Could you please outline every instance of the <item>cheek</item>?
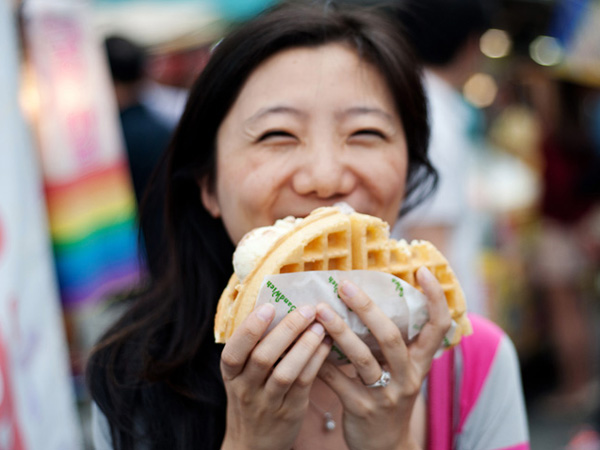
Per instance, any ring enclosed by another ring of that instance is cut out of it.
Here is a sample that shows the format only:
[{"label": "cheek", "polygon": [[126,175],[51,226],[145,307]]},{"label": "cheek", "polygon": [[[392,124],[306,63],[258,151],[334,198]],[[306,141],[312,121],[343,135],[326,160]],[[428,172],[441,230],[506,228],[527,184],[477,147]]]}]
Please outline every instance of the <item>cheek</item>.
[{"label": "cheek", "polygon": [[267,203],[272,194],[273,178],[267,166],[255,158],[246,158],[238,153],[237,157],[224,158],[219,162],[218,181],[218,193],[221,206],[226,216],[252,222],[262,220],[258,217],[265,213]]},{"label": "cheek", "polygon": [[384,202],[391,202],[399,198],[403,198],[407,171],[407,162],[406,157],[402,154],[391,154],[386,157],[379,158],[379,164],[374,164],[372,159],[365,163],[364,167],[371,168],[371,172],[370,177],[373,184],[377,189]]}]

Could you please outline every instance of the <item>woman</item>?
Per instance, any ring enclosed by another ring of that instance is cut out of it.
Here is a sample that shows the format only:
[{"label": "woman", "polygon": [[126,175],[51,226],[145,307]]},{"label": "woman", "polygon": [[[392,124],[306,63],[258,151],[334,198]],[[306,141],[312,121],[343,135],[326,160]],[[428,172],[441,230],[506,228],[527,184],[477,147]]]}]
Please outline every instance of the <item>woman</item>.
[{"label": "woman", "polygon": [[[168,153],[166,207],[168,247],[163,270],[156,270],[150,290],[135,301],[121,320],[107,332],[90,357],[88,379],[96,406],[95,439],[98,448],[134,449],[309,449],[382,449],[445,448],[436,442],[456,443],[457,448],[528,448],[515,353],[506,337],[484,324],[484,352],[448,352],[435,362],[428,389],[423,388],[434,354],[451,322],[440,284],[423,268],[418,277],[430,301],[430,320],[417,340],[407,347],[395,326],[357,286],[347,283],[340,290],[343,300],[374,330],[387,360],[379,362],[331,309],[323,304],[294,311],[261,339],[274,314],[269,305],[256,310],[241,324],[224,348],[214,344],[212,330],[217,300],[230,275],[233,248],[245,232],[289,215],[303,217],[316,207],[345,201],[358,210],[394,222],[400,213],[418,201],[415,188],[434,184],[435,172],[427,158],[428,131],[426,102],[417,65],[396,27],[373,13],[328,7],[285,4],[242,26],[221,42],[194,87]],[[463,416],[447,413],[453,410],[451,391],[465,381],[476,381],[465,403],[473,407],[481,396],[493,400],[490,414],[460,410]],[[339,369],[324,362],[333,339],[354,364]],[[473,354],[482,355],[480,371],[497,374],[501,378],[490,388],[476,370],[463,371]],[[479,321],[474,319],[475,336],[481,337]],[[499,389],[503,396],[489,396],[489,389]]]}]

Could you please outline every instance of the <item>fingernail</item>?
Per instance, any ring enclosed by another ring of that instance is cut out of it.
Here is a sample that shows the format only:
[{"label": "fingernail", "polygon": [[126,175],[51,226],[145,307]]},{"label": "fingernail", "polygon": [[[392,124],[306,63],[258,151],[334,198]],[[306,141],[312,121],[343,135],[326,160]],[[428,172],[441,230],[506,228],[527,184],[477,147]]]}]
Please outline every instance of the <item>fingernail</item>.
[{"label": "fingernail", "polygon": [[430,281],[436,280],[436,278],[426,266],[421,266],[418,271],[419,273],[419,277],[423,277],[425,282]]},{"label": "fingernail", "polygon": [[259,307],[257,311],[257,315],[260,319],[264,321],[268,321],[273,317],[275,310],[274,306],[268,303],[265,303]]},{"label": "fingernail", "polygon": [[319,336],[323,335],[324,334],[324,330],[323,326],[319,323],[313,323],[310,327],[309,329]]},{"label": "fingernail", "polygon": [[334,318],[334,315],[332,311],[327,307],[323,307],[319,309],[318,314],[319,318],[324,322],[328,322]]},{"label": "fingernail", "polygon": [[312,305],[303,305],[299,310],[300,314],[304,317],[308,319],[312,319],[314,317],[315,313],[315,307]]},{"label": "fingernail", "polygon": [[341,284],[341,290],[344,295],[348,298],[352,298],[357,294],[358,290],[356,286],[350,282],[348,281],[343,281]]}]

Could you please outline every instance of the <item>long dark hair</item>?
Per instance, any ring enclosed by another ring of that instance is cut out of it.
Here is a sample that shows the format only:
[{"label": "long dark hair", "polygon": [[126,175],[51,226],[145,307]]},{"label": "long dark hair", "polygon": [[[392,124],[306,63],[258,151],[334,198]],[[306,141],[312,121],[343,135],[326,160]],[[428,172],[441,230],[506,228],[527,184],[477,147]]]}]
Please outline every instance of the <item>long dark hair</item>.
[{"label": "long dark hair", "polygon": [[[353,47],[363,59],[377,67],[385,78],[404,126],[409,154],[409,164],[405,210],[416,203],[425,192],[416,186],[435,185],[436,175],[427,157],[429,133],[426,101],[420,78],[420,69],[398,28],[378,14],[353,7],[335,7],[332,2],[293,3],[281,4],[239,27],[218,44],[209,62],[192,88],[186,108],[175,132],[162,167],[163,173],[155,177],[156,184],[150,191],[155,199],[163,196],[165,215],[165,246],[148,252],[155,260],[150,262],[152,281],[148,290],[133,301],[126,313],[101,339],[91,354],[88,365],[88,383],[93,398],[110,423],[114,446],[119,449],[133,449],[136,441],[144,441],[149,449],[219,448],[225,431],[226,398],[219,370],[220,346],[214,343],[213,321],[217,300],[231,273],[233,246],[220,219],[213,219],[201,203],[199,180],[207,178],[209,187],[214,183],[217,130],[252,72],[266,59],[282,50],[294,47],[312,47],[334,42],[343,42]],[[142,228],[145,219],[142,211]]]}]

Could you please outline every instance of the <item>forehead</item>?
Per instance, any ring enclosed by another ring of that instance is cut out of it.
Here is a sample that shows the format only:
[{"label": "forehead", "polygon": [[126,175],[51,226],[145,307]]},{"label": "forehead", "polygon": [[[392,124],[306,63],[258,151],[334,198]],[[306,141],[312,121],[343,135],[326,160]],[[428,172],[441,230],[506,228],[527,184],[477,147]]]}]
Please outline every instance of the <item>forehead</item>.
[{"label": "forehead", "polygon": [[332,43],[314,47],[300,47],[287,49],[273,55],[258,66],[247,79],[241,91],[236,103],[248,103],[244,106],[255,107],[257,102],[262,102],[277,98],[284,101],[293,101],[306,103],[327,97],[341,99],[345,97],[350,101],[363,100],[378,101],[393,110],[392,100],[386,81],[378,68],[359,56],[355,49],[343,43]]}]

